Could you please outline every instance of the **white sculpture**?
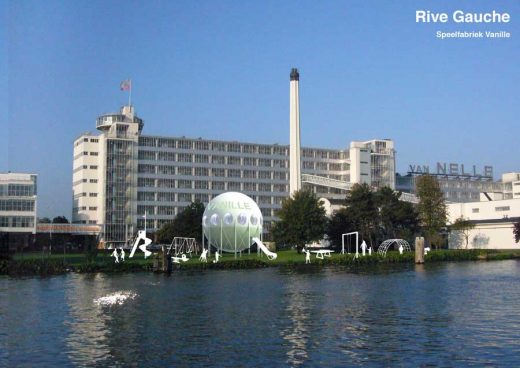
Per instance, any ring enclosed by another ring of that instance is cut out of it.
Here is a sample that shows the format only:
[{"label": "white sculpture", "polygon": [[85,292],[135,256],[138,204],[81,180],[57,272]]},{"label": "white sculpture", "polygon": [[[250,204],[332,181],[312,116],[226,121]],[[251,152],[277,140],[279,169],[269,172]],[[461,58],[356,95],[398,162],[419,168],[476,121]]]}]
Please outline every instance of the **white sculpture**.
[{"label": "white sculpture", "polygon": [[207,257],[208,249],[203,249],[201,256],[199,257],[199,261],[206,263],[207,263]]},{"label": "white sculpture", "polygon": [[305,263],[308,264],[310,263],[310,257],[311,253],[310,250],[306,249],[304,249],[304,251],[306,255],[305,259]]},{"label": "white sculpture", "polygon": [[144,240],[144,244],[140,245],[139,249],[144,252],[144,255],[145,259],[153,253],[149,251],[145,248],[152,243],[152,240],[146,237],[146,230],[139,230],[138,232],[138,236],[135,240],[131,253],[129,257],[132,258],[135,252],[140,240]]},{"label": "white sculpture", "polygon": [[220,255],[218,251],[216,251],[215,254],[215,260],[213,260],[213,263],[218,263],[219,261]]},{"label": "white sculpture", "polygon": [[402,245],[402,243],[399,247],[399,252],[402,256],[404,249]]},{"label": "white sculpture", "polygon": [[425,247],[424,250],[424,255],[427,255],[430,250],[430,247]]},{"label": "white sculpture", "polygon": [[187,254],[182,254],[181,257],[172,256],[172,262],[175,263],[186,262],[189,260],[186,255]]},{"label": "white sculpture", "polygon": [[119,257],[118,253],[117,248],[115,248],[111,255],[111,256],[115,257],[115,263],[119,263]]},{"label": "white sculpture", "polygon": [[370,247],[369,246],[368,251],[369,256],[371,256],[372,252],[372,248]]},{"label": "white sculpture", "polygon": [[125,257],[125,252],[123,248],[121,248],[121,261],[123,261],[124,263]]},{"label": "white sculpture", "polygon": [[366,251],[367,247],[367,245],[365,241],[363,239],[362,245],[361,243],[362,252],[362,256],[365,256]]}]

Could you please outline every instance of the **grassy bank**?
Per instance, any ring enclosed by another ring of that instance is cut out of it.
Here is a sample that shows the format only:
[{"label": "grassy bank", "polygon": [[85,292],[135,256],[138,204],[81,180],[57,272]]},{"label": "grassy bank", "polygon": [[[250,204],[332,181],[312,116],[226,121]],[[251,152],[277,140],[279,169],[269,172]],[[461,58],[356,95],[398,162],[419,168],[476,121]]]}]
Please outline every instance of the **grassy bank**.
[{"label": "grassy bank", "polygon": [[[15,276],[28,275],[53,275],[72,271],[84,273],[93,272],[128,272],[153,271],[154,256],[145,260],[141,252],[129,260],[116,264],[108,252],[99,254],[93,262],[88,262],[83,254],[61,255],[49,255],[43,256],[40,252],[14,256],[10,261],[0,261],[0,274]],[[235,258],[233,254],[225,254],[218,263],[213,263],[213,258],[209,259],[207,263],[202,262],[195,256],[187,262],[173,265],[173,271],[182,270],[227,269],[248,269],[279,266],[288,267],[294,266],[305,267],[305,255],[292,250],[278,252],[277,260],[270,261],[263,255],[244,253],[241,257]],[[376,253],[370,256],[356,258],[351,254],[335,254],[322,260],[312,255],[311,262],[312,267],[329,265],[362,266],[397,263],[414,263],[414,252],[407,252],[401,255],[397,252],[388,252],[385,258]],[[470,261],[520,259],[520,250],[437,250],[429,253],[425,258],[425,262]]]}]

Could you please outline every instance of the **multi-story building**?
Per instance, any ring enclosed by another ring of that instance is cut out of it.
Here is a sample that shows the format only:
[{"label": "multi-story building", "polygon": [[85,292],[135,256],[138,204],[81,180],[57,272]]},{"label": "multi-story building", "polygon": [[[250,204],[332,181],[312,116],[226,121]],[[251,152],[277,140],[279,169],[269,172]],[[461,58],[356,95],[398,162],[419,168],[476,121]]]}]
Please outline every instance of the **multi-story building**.
[{"label": "multi-story building", "polygon": [[[487,193],[495,198],[505,199],[520,198],[520,173],[505,173],[500,180],[494,181],[492,176],[434,174],[439,183],[440,188],[448,202],[458,203],[479,201],[482,193]],[[416,194],[416,179],[422,173],[408,173],[405,177],[396,173],[396,190],[407,193]]]},{"label": "multi-story building", "polygon": [[[149,230],[157,229],[168,222],[193,201],[209,202],[215,196],[227,191],[239,191],[249,196],[258,203],[264,217],[264,231],[267,235],[276,210],[280,208],[283,199],[289,196],[289,145],[247,143],[234,141],[221,141],[198,138],[149,136],[141,134],[144,122],[134,114],[133,107],[124,106],[119,113],[101,115],[97,120],[98,135],[84,134],[74,141],[73,193],[74,197],[73,223],[102,224],[104,241],[109,245],[124,242],[146,225]],[[341,150],[317,148],[301,148],[302,183],[304,188],[310,188],[320,196],[334,202],[345,198],[346,190],[354,183],[366,183],[376,186],[388,185],[394,189],[395,167],[395,153],[392,140],[374,140],[365,142],[352,142],[350,149]]]},{"label": "multi-story building", "polygon": [[9,236],[8,242],[10,247],[16,247],[20,246],[24,247],[28,246],[32,235],[36,233],[37,211],[37,175],[33,174],[19,173],[0,173],[0,232]]}]

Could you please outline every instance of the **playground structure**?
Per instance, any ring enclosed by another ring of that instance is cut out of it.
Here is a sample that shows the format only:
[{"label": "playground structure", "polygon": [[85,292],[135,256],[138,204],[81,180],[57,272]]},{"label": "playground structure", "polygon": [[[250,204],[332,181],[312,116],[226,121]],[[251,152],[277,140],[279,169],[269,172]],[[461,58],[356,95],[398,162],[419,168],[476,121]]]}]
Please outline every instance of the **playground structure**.
[{"label": "playground structure", "polygon": [[411,248],[408,242],[402,239],[389,239],[384,241],[379,245],[378,252],[381,256],[386,257],[387,250],[393,245],[395,244],[397,248],[403,247],[401,248],[405,251],[411,251]]},{"label": "playground structure", "polygon": [[199,254],[199,247],[197,243],[195,238],[179,237],[174,237],[168,249],[168,254],[176,257],[180,254],[187,254],[191,258],[193,254]]},{"label": "playground structure", "polygon": [[[355,236],[356,257],[358,257],[359,253],[359,232],[355,231],[357,232],[351,232],[342,234],[342,252],[340,253],[344,254],[345,252],[345,237],[347,240],[348,251],[350,251],[351,239]],[[349,253],[351,252],[346,252]]]},{"label": "playground structure", "polygon": [[223,252],[234,253],[235,258],[244,250],[248,249],[251,245],[256,243],[258,250],[267,255],[268,259],[272,260],[276,258],[276,253],[270,251],[262,242],[263,216],[258,206],[251,198],[244,194],[236,192],[226,192],[212,199],[208,204],[204,212],[202,221],[203,233],[203,250],[206,250],[205,239],[208,241],[207,248],[210,253],[212,245],[221,256]]}]

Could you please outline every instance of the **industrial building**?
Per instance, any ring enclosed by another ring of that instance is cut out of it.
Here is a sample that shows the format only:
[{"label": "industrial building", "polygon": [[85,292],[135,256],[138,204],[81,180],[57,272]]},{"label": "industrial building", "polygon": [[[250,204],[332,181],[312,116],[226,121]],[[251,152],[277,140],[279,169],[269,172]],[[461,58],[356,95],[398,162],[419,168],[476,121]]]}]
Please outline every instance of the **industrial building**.
[{"label": "industrial building", "polygon": [[[355,183],[367,183],[375,187],[384,186],[395,187],[395,151],[393,141],[387,139],[353,142],[346,149],[334,149],[299,147],[299,104],[298,91],[299,73],[293,68],[290,78],[290,137],[291,145],[265,144],[195,138],[142,135],[144,121],[136,115],[133,106],[123,106],[118,113],[103,114],[97,118],[96,124],[99,134],[84,133],[74,141],[73,182],[73,223],[101,225],[102,238],[106,246],[114,246],[125,242],[144,226],[153,231],[170,221],[190,203],[197,200],[206,204],[217,195],[227,191],[243,192],[257,202],[264,217],[264,236],[269,236],[270,223],[283,200],[300,187],[309,188],[333,203],[344,199],[347,191]],[[291,174],[301,181],[289,182]],[[289,172],[292,161],[295,172]],[[294,152],[290,155],[291,146]]]},{"label": "industrial building", "polygon": [[2,239],[2,243],[9,244],[10,248],[23,247],[27,247],[34,237],[32,235],[36,233],[37,213],[37,175],[25,173],[10,173],[0,173],[0,234],[7,239]]}]

